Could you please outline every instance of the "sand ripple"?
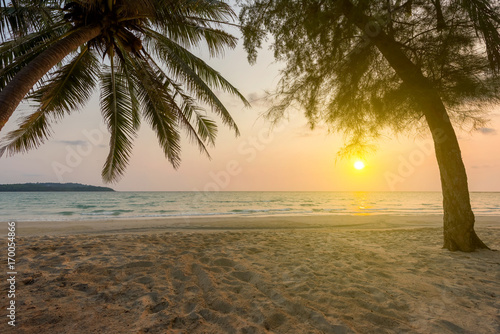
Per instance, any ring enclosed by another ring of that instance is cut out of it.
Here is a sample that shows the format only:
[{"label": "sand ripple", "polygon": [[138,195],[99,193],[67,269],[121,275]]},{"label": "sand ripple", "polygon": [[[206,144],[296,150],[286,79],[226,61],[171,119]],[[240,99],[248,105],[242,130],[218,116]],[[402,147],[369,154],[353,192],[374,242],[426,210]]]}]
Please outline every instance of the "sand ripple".
[{"label": "sand ripple", "polygon": [[[19,255],[18,333],[359,333],[500,333],[500,252],[482,251],[469,254],[449,252],[441,249],[441,230],[436,228],[403,230],[347,231],[320,228],[303,230],[199,231],[186,231],[139,235],[101,235],[35,236],[18,240]],[[489,245],[500,249],[500,230],[484,228],[478,231]],[[7,301],[2,293],[2,306]],[[0,328],[6,329],[5,318]]]}]

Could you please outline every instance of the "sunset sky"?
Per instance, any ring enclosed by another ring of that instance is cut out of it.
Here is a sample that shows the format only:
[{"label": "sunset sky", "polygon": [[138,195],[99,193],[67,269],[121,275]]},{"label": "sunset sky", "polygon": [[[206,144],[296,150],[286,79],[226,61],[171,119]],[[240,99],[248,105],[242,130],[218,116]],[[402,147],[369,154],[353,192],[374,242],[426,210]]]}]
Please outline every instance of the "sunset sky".
[{"label": "sunset sky", "polygon": [[[389,135],[378,143],[378,151],[364,159],[365,168],[357,171],[353,166],[355,160],[336,160],[336,153],[342,145],[342,136],[329,134],[325,126],[310,130],[300,110],[291,111],[289,119],[271,132],[269,123],[259,116],[269,107],[263,99],[266,90],[273,90],[279,79],[279,67],[268,50],[261,50],[256,66],[249,65],[240,42],[236,50],[227,50],[225,59],[211,59],[208,63],[218,70],[252,102],[252,108],[246,108],[237,99],[226,94],[219,95],[232,114],[242,134],[238,138],[214,116],[219,126],[219,133],[215,147],[210,148],[212,160],[199,153],[197,147],[185,140],[183,144],[182,165],[176,172],[166,160],[149,125],[144,120],[135,143],[133,156],[125,175],[117,184],[110,185],[116,190],[129,191],[190,191],[195,190],[220,191],[292,191],[440,191],[440,183],[438,169],[429,136],[395,138]],[[101,169],[108,151],[108,136],[103,124],[96,94],[86,108],[67,117],[53,128],[53,138],[37,150],[0,160],[0,183],[49,182],[75,182],[102,186]],[[471,133],[458,131],[462,152],[469,178],[469,186],[472,191],[500,191],[500,108],[496,107],[489,115],[491,121],[484,129]],[[2,136],[14,128],[20,115],[31,110],[28,105],[21,105],[2,132]]]}]

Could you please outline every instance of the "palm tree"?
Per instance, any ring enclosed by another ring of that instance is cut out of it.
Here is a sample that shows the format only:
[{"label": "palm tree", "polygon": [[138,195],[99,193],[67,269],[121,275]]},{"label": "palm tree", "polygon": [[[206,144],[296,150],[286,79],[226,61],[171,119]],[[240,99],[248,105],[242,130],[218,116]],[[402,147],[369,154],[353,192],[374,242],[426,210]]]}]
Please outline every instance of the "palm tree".
[{"label": "palm tree", "polygon": [[110,151],[102,171],[103,181],[114,182],[124,173],[141,119],[145,119],[154,130],[167,159],[176,167],[180,164],[180,129],[186,130],[190,138],[207,154],[207,145],[213,144],[217,131],[216,123],[207,117],[200,105],[209,106],[238,136],[238,129],[229,112],[214,93],[212,89],[220,89],[237,96],[247,105],[245,98],[215,70],[188,50],[204,43],[212,56],[221,55],[226,47],[234,48],[237,38],[220,29],[220,25],[235,17],[232,9],[222,1],[200,0],[75,0],[70,2],[62,0],[19,1],[11,0],[8,4],[3,0],[0,15],[0,64],[0,131],[24,97],[36,103],[38,109],[22,119],[18,129],[7,134],[0,146],[0,155],[10,155],[36,148],[51,136],[50,124],[84,105],[95,90],[99,81],[101,111],[110,133]]}]

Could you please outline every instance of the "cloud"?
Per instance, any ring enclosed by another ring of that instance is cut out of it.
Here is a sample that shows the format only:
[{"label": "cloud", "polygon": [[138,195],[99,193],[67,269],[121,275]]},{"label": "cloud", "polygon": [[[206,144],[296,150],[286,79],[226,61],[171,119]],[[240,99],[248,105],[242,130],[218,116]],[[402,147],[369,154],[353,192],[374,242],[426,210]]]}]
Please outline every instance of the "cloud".
[{"label": "cloud", "polygon": [[246,96],[247,100],[252,106],[269,107],[272,105],[272,99],[267,92],[263,91],[261,92],[254,92],[250,93]]},{"label": "cloud", "polygon": [[478,131],[485,135],[496,135],[497,133],[496,129],[484,127],[480,128],[479,127]]},{"label": "cloud", "polygon": [[324,135],[328,133],[328,128],[326,125],[322,124],[316,124],[314,128],[315,129],[311,129],[309,124],[304,124],[304,125],[296,129],[295,134],[296,137],[309,137],[321,135]]},{"label": "cloud", "polygon": [[102,144],[92,145],[92,143],[88,141],[84,140],[57,140],[59,141],[54,141],[57,143],[70,146],[78,146],[82,147],[93,146],[100,148],[107,148],[108,146],[109,145],[104,143]]},{"label": "cloud", "polygon": [[88,142],[84,140],[58,140],[60,141],[56,141],[59,143],[72,146],[84,146],[88,145]]},{"label": "cloud", "polygon": [[247,95],[247,99],[249,102],[253,102],[257,100],[264,99],[266,98],[266,94],[261,93],[257,92],[252,92]]}]

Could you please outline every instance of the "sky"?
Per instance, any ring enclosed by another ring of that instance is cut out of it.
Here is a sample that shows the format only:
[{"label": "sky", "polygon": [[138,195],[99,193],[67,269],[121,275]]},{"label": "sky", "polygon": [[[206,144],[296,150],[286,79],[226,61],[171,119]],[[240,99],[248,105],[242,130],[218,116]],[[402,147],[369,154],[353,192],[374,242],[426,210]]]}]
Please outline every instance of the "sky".
[{"label": "sky", "polygon": [[[266,49],[261,50],[256,65],[249,65],[240,40],[236,49],[227,51],[223,59],[209,59],[204,50],[192,50],[205,59],[243,93],[253,105],[249,109],[234,97],[221,92],[217,94],[231,113],[242,133],[238,138],[214,115],[220,130],[215,145],[209,148],[211,159],[199,153],[199,149],[184,137],[182,145],[182,164],[176,171],[165,158],[149,125],[143,120],[134,148],[130,163],[124,176],[116,184],[103,184],[101,177],[101,170],[107,155],[109,136],[103,122],[96,93],[86,107],[68,116],[53,127],[53,137],[41,147],[26,154],[0,158],[0,183],[55,182],[74,182],[86,184],[110,186],[118,191],[440,191],[439,171],[429,135],[396,137],[388,135],[377,142],[377,151],[363,158],[366,168],[357,171],[353,166],[355,159],[337,160],[337,153],[343,144],[343,136],[330,133],[324,125],[310,130],[301,110],[290,111],[289,117],[274,128],[261,116],[270,105],[264,98],[267,91],[272,91],[278,82],[281,64],[275,62],[270,51]],[[471,191],[500,191],[500,107],[494,107],[488,115],[491,121],[478,132],[457,131]],[[22,104],[2,131],[2,137],[10,130],[15,129],[19,116],[34,110],[26,104]],[[239,31],[231,30],[236,36]]]}]

